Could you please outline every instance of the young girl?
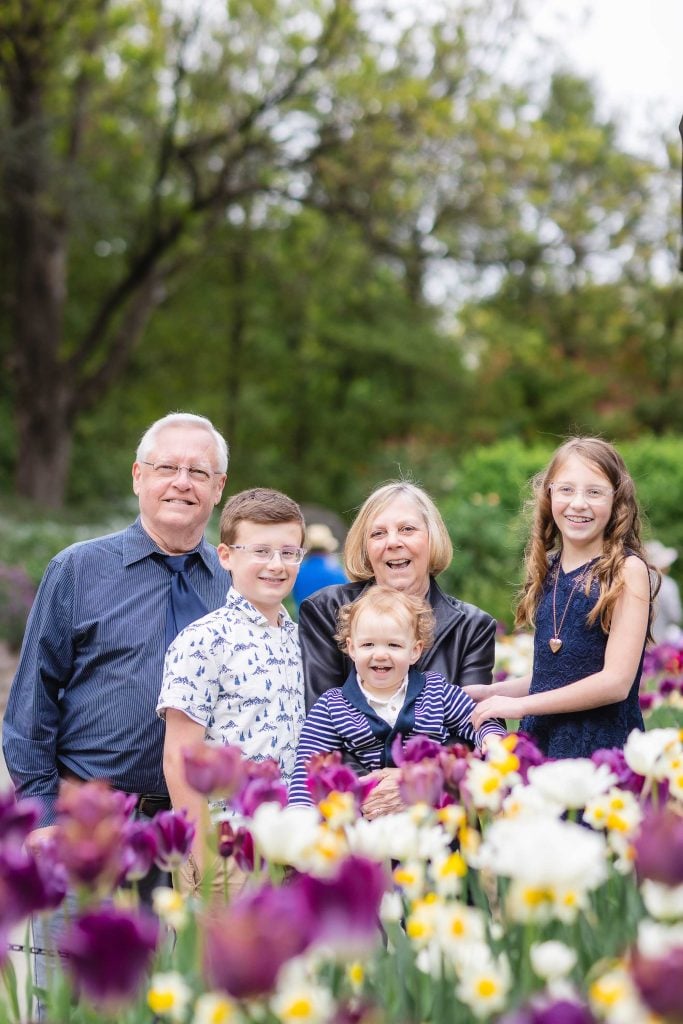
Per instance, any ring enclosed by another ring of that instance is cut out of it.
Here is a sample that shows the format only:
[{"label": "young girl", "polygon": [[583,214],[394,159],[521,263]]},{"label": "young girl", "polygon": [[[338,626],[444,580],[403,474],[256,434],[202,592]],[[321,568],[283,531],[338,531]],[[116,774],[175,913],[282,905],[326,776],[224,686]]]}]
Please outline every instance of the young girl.
[{"label": "young girl", "polygon": [[467,686],[467,691],[478,703],[472,719],[476,729],[492,717],[521,720],[520,730],[528,732],[548,757],[589,757],[596,749],[622,747],[632,729],[644,729],[638,698],[644,648],[649,635],[652,596],[650,571],[640,538],[640,520],[634,485],[624,463],[611,444],[596,438],[571,438],[556,451],[547,469],[534,480],[535,510],[532,534],[526,555],[526,578],[516,616],[516,626],[535,626],[533,674],[485,686]]},{"label": "young girl", "polygon": [[312,754],[342,750],[369,771],[395,766],[390,753],[392,744],[399,733],[404,739],[419,733],[444,744],[454,735],[463,736],[480,747],[488,734],[506,735],[500,723],[488,721],[475,731],[470,720],[475,705],[461,688],[435,672],[420,673],[412,667],[431,642],[434,628],[434,614],[426,600],[389,587],[372,585],[355,601],[340,608],[338,615],[339,628],[335,638],[341,649],[348,653],[355,666],[344,686],[328,689],[311,708],[300,735],[289,798],[291,804],[311,804],[306,785],[306,764]]}]

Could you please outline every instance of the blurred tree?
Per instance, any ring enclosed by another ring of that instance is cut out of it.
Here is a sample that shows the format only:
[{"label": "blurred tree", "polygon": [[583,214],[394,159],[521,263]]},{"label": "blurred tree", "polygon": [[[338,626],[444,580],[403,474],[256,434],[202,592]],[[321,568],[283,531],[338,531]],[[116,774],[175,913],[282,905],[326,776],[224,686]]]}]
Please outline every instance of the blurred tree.
[{"label": "blurred tree", "polygon": [[[153,314],[221,225],[248,222],[258,229],[283,212],[306,203],[356,223],[369,246],[400,265],[409,295],[418,306],[429,229],[421,202],[420,174],[452,126],[453,98],[460,88],[469,93],[486,75],[469,57],[467,23],[496,23],[502,36],[515,0],[494,0],[476,15],[463,4],[435,5],[435,14],[412,36],[387,9],[370,16],[350,0],[280,0],[266,4],[232,0],[225,9],[198,7],[194,20],[175,14],[159,0],[7,0],[0,10],[0,158],[2,162],[2,218],[7,231],[12,279],[4,291],[12,326],[8,357],[16,433],[17,493],[56,507],[64,498],[75,426],[84,413],[97,407],[123,373]],[[231,309],[230,346],[240,346],[240,306]],[[239,285],[243,257],[233,253],[233,280]],[[406,388],[412,387],[408,363],[403,372]]]}]

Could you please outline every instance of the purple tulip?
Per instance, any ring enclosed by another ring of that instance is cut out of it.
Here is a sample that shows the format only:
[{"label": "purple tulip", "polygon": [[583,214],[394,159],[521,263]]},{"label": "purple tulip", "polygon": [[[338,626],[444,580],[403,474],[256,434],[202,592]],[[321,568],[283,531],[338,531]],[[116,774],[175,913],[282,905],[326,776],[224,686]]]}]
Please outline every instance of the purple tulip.
[{"label": "purple tulip", "polygon": [[130,821],[125,831],[125,841],[123,877],[128,881],[138,881],[147,875],[155,862],[158,851],[158,842],[157,833],[152,822]]},{"label": "purple tulip", "polygon": [[54,850],[50,851],[44,848],[37,855],[19,846],[8,846],[0,852],[0,918],[3,924],[12,925],[35,913],[57,908],[63,900],[67,890],[67,876],[64,867],[54,856]]},{"label": "purple tulip", "polygon": [[403,745],[402,735],[398,735],[392,744],[391,753],[395,765],[401,767],[407,763],[419,763],[426,759],[436,759],[443,749],[441,744],[424,735],[416,735],[409,738]]},{"label": "purple tulip", "polygon": [[442,772],[446,791],[440,803],[444,802],[448,796],[454,799],[461,799],[460,787],[467,774],[468,768],[469,749],[459,743],[442,750],[439,756],[438,762]]},{"label": "purple tulip", "polygon": [[253,778],[248,781],[238,796],[231,801],[231,806],[246,817],[252,817],[260,805],[266,803],[278,803],[282,807],[287,806],[288,796],[288,791],[286,786],[282,781],[265,778]]},{"label": "purple tulip", "polygon": [[71,784],[62,787],[57,806],[59,814],[59,828],[56,835],[56,854],[66,868],[70,878],[76,885],[82,885],[103,891],[114,887],[123,875],[125,856],[125,834],[136,798],[112,789],[100,780],[78,785]]},{"label": "purple tulip", "polygon": [[634,843],[635,865],[638,880],[649,879],[674,887],[683,883],[683,817],[666,807],[660,810],[650,810],[641,824],[639,833]]},{"label": "purple tulip", "polygon": [[433,808],[438,805],[443,794],[444,784],[444,774],[437,760],[424,760],[419,763],[407,762],[402,765],[399,786],[399,792],[405,804],[425,803]]},{"label": "purple tulip", "polygon": [[218,828],[218,854],[225,859],[232,857],[240,870],[247,872],[253,871],[255,862],[253,837],[250,831],[242,826],[234,829],[229,821],[221,821]]},{"label": "purple tulip", "polygon": [[535,766],[545,763],[547,759],[530,736],[523,732],[516,733],[516,744],[514,748],[514,753],[520,763],[519,773],[524,782],[526,783],[529,768]]},{"label": "purple tulip", "polygon": [[625,789],[639,796],[646,779],[633,772],[626,762],[622,748],[606,748],[594,752],[591,758],[592,762],[597,765],[606,764],[616,778],[616,783],[620,788]]},{"label": "purple tulip", "polygon": [[13,792],[0,794],[0,844],[16,844],[21,845],[30,831],[34,828],[41,814],[41,806],[37,800],[27,799],[17,801]]},{"label": "purple tulip", "polygon": [[205,923],[204,970],[210,987],[221,990],[238,999],[255,997],[269,993],[274,989],[280,968],[289,960],[301,954],[310,944],[314,924],[306,903],[296,886],[274,887],[267,885],[255,892],[245,892],[231,902],[225,910],[213,913]]},{"label": "purple tulip", "polygon": [[665,1021],[678,1024],[683,1020],[683,947],[676,947],[659,959],[646,958],[637,953],[632,959],[632,974],[636,985],[645,1004]]},{"label": "purple tulip", "polygon": [[143,982],[157,943],[159,928],[157,920],[150,914],[107,908],[84,914],[77,918],[67,930],[60,943],[60,951],[66,954],[65,967],[78,987],[96,1004],[108,1007],[115,1006],[133,998]]},{"label": "purple tulip", "polygon": [[201,794],[229,800],[240,790],[247,778],[247,766],[241,749],[235,745],[221,746],[201,742],[183,750],[183,755],[186,780],[193,789]]},{"label": "purple tulip", "polygon": [[359,778],[350,766],[343,764],[341,752],[335,751],[330,753],[315,754],[310,757],[306,765],[307,777],[306,785],[313,802],[317,804],[328,797],[331,792],[352,793],[359,807],[371,791],[378,784],[378,779]]},{"label": "purple tulip", "polygon": [[586,1006],[569,1000],[561,999],[553,1002],[538,1001],[504,1016],[499,1019],[499,1024],[596,1024],[595,1018]]},{"label": "purple tulip", "polygon": [[667,677],[660,681],[658,689],[661,696],[666,697],[675,692],[678,692],[680,688],[680,684],[678,680]]},{"label": "purple tulip", "polygon": [[387,885],[387,879],[382,865],[360,857],[348,857],[342,862],[336,875],[330,878],[318,878],[306,875],[299,876],[294,884],[301,892],[311,918],[315,923],[315,941],[338,948],[353,950],[366,947],[377,939],[379,932],[379,906]]},{"label": "purple tulip", "polygon": [[640,692],[638,698],[639,706],[642,711],[649,711],[654,707],[657,700],[657,695],[651,692]]},{"label": "purple tulip", "polygon": [[180,812],[170,811],[163,811],[156,814],[151,823],[156,836],[157,850],[155,857],[155,864],[164,871],[172,872],[178,868],[189,856],[196,829],[194,823],[190,822],[185,811]]}]

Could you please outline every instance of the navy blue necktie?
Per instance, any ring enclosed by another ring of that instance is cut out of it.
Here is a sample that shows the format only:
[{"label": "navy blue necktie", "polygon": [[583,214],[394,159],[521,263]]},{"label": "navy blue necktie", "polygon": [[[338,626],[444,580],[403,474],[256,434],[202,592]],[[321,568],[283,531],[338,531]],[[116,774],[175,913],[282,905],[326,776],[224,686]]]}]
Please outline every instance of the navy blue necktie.
[{"label": "navy blue necktie", "polygon": [[183,628],[207,613],[208,609],[203,600],[192,585],[187,575],[187,571],[196,558],[195,554],[174,556],[159,554],[158,556],[167,566],[172,574],[169,600],[167,610],[165,640],[167,648]]}]

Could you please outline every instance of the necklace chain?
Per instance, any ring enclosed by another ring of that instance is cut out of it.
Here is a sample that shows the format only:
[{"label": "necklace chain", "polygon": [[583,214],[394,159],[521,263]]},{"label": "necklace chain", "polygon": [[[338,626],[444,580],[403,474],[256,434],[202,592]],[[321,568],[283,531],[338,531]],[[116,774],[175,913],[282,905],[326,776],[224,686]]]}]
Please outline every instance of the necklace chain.
[{"label": "necklace chain", "polygon": [[584,581],[587,574],[587,570],[580,574],[575,581],[568,598],[561,617],[559,627],[557,623],[556,606],[556,596],[560,570],[560,560],[558,557],[557,568],[555,574],[552,599],[553,623],[553,634],[548,642],[550,648],[553,654],[557,654],[563,645],[560,635],[569,607],[578,588]]}]

